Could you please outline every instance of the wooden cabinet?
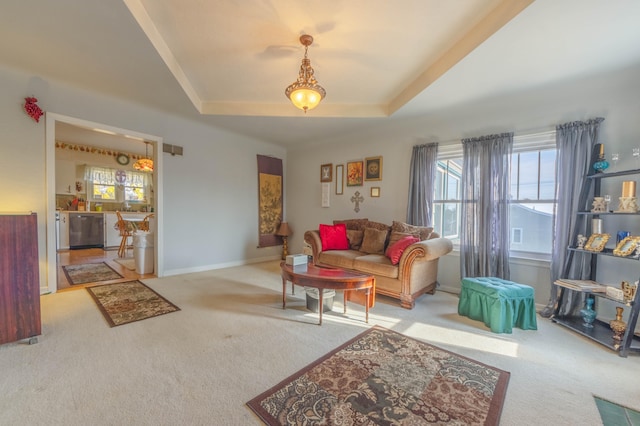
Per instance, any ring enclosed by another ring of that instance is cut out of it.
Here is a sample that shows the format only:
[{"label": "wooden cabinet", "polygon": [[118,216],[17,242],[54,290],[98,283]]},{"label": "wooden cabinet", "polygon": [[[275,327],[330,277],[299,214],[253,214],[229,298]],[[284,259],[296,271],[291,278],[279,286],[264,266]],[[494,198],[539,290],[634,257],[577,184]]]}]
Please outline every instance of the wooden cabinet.
[{"label": "wooden cabinet", "polygon": [[41,333],[40,291],[39,276],[39,265],[37,241],[37,214],[0,214],[0,344],[17,341],[29,338],[33,344]]}]

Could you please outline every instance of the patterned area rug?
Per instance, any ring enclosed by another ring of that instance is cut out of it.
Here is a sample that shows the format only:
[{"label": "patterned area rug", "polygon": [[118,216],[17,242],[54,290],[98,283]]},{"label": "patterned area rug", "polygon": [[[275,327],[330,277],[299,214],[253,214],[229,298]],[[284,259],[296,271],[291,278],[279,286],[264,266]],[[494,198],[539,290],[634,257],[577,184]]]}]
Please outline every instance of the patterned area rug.
[{"label": "patterned area rug", "polygon": [[500,417],[510,373],[433,346],[381,327],[375,326],[248,402],[248,406],[268,425],[327,424],[358,425],[373,424],[497,425]]},{"label": "patterned area rug", "polygon": [[62,266],[64,272],[68,280],[71,285],[84,284],[84,283],[105,281],[123,278],[123,276],[118,273],[105,263],[101,263],[94,263],[71,265]]},{"label": "patterned area rug", "polygon": [[91,287],[86,287],[111,327],[117,326],[173,312],[181,310],[179,308],[139,281],[130,281],[120,283],[100,285]]}]

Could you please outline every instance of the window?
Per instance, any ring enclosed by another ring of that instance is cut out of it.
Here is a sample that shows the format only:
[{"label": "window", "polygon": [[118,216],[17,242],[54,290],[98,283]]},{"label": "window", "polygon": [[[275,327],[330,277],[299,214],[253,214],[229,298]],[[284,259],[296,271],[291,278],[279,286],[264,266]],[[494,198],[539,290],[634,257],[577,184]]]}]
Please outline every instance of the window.
[{"label": "window", "polygon": [[[556,162],[555,131],[514,137],[510,182],[510,210],[511,244],[510,250],[513,257],[549,257],[552,247],[552,238],[553,214],[556,205],[555,194],[555,170]],[[461,219],[461,195],[462,149],[461,145],[445,145],[439,148],[433,206],[433,215],[434,229],[442,236],[449,238],[457,245],[460,241]]]},{"label": "window", "polygon": [[459,243],[461,206],[460,202],[461,198],[461,183],[462,159],[454,159],[450,160],[439,160],[437,163],[435,192],[433,206],[433,214],[434,230],[442,236],[450,239],[455,243]]},{"label": "window", "polygon": [[87,184],[87,198],[91,201],[133,202],[144,203],[148,203],[150,188],[149,175],[141,172],[127,171],[113,169],[101,167],[90,166],[86,168],[85,177]]}]

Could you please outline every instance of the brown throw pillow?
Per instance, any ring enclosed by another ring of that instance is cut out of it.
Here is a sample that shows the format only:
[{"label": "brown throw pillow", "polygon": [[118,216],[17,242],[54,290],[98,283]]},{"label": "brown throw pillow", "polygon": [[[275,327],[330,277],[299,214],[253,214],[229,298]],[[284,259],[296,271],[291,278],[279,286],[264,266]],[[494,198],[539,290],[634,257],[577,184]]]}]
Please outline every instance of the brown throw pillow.
[{"label": "brown throw pillow", "polygon": [[372,228],[365,228],[364,233],[362,244],[360,251],[371,254],[383,254],[384,252],[387,235],[387,230],[379,230]]},{"label": "brown throw pillow", "polygon": [[429,239],[430,234],[433,232],[433,227],[426,227],[416,226],[401,222],[393,221],[392,226],[392,231],[404,233],[417,234],[421,241]]},{"label": "brown throw pillow", "polygon": [[371,221],[368,221],[365,228],[371,228],[379,230],[383,230],[390,231],[391,229],[392,228],[388,225],[383,223]]},{"label": "brown throw pillow", "polygon": [[347,229],[347,237],[349,241],[350,250],[351,249],[356,250],[359,250],[361,246],[364,234],[364,231],[360,230],[355,230]]},{"label": "brown throw pillow", "polygon": [[356,219],[338,220],[334,220],[333,223],[334,225],[342,223],[346,224],[345,225],[347,230],[359,230],[363,231],[365,229],[367,222],[368,224],[368,220],[367,218],[363,218],[361,219]]},{"label": "brown throw pillow", "polygon": [[389,242],[387,246],[387,248],[391,247],[392,246],[397,242],[402,239],[409,236],[412,236],[417,238],[420,239],[420,237],[418,233],[404,233],[395,231],[391,231]]}]

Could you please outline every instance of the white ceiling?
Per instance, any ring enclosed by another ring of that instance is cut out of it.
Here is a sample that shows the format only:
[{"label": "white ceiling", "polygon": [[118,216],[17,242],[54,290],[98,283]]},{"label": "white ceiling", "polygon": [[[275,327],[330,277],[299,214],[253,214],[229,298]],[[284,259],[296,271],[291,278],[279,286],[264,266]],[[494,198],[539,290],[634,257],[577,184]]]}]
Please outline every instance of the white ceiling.
[{"label": "white ceiling", "polygon": [[[423,114],[491,96],[530,89],[576,77],[608,71],[640,63],[640,0],[565,0],[331,0],[320,2],[292,0],[109,0],[58,0],[54,2],[4,1],[0,12],[0,64],[182,115],[238,133],[290,147],[320,141],[358,128]],[[296,79],[304,49],[297,37],[306,32],[316,39],[308,52],[318,80],[328,95],[318,107],[305,115],[284,97],[284,89]]]}]

